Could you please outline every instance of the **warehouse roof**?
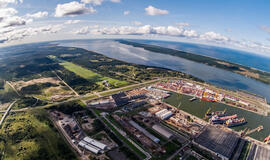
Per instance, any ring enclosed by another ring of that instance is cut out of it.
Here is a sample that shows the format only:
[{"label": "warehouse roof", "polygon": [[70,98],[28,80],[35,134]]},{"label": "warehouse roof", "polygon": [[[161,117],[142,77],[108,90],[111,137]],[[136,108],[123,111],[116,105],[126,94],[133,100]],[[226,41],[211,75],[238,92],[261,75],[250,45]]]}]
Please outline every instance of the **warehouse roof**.
[{"label": "warehouse roof", "polygon": [[170,138],[174,135],[173,134],[163,127],[159,125],[153,125],[152,128],[159,133],[165,137],[169,139]]},{"label": "warehouse roof", "polygon": [[239,140],[239,136],[236,134],[232,132],[227,132],[223,130],[215,128],[216,127],[211,126],[207,126],[203,132],[195,139],[195,142],[206,148],[216,153],[223,155],[224,157],[231,158],[234,151],[236,147]]}]

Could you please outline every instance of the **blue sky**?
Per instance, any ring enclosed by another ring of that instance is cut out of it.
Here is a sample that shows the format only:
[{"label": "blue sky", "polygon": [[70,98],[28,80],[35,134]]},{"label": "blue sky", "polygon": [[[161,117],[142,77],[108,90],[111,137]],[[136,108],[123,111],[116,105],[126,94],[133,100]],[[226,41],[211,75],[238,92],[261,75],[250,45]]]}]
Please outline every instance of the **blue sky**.
[{"label": "blue sky", "polygon": [[0,0],[0,46],[3,46],[41,41],[83,38],[135,38],[154,39],[178,41],[187,41],[187,42],[208,44],[251,51],[263,55],[270,56],[270,1],[264,0],[161,0],[63,0]]}]

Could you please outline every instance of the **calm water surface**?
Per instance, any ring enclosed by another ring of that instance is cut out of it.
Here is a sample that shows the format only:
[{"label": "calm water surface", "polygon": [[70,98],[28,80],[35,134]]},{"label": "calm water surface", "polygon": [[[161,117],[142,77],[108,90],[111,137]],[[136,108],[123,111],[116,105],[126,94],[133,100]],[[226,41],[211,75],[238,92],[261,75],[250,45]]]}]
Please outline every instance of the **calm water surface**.
[{"label": "calm water surface", "polygon": [[270,127],[269,123],[270,121],[270,117],[268,117],[256,114],[255,113],[244,110],[234,107],[229,106],[224,104],[208,102],[204,101],[196,100],[192,102],[189,101],[190,97],[191,96],[181,95],[180,96],[176,93],[172,93],[172,95],[168,98],[164,100],[165,102],[177,107],[181,101],[181,106],[179,107],[183,110],[200,118],[204,118],[205,114],[210,107],[213,111],[223,111],[226,107],[226,113],[229,115],[237,114],[239,118],[244,117],[248,123],[242,126],[235,127],[231,128],[237,131],[238,131],[242,130],[246,128],[253,129],[259,126],[259,125],[263,125],[264,129],[259,132],[255,132],[247,136],[250,136],[258,140],[263,141],[265,137],[269,135],[270,133]]},{"label": "calm water surface", "polygon": [[77,41],[65,41],[60,43],[61,46],[76,47],[82,48],[100,53],[109,57],[128,62],[138,64],[151,66],[162,67],[186,73],[223,88],[231,89],[235,90],[240,89],[244,90],[261,95],[267,98],[268,102],[270,99],[270,85],[265,84],[250,78],[234,73],[224,70],[209,66],[199,63],[191,61],[178,57],[146,51],[146,50],[128,45],[122,44],[118,42],[111,40],[79,40]]}]

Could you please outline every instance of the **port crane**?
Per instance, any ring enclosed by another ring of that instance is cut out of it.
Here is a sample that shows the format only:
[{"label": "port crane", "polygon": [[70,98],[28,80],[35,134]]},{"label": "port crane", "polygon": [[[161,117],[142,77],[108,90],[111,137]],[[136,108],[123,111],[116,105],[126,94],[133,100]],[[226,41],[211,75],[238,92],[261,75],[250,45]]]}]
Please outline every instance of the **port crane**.
[{"label": "port crane", "polygon": [[246,128],[240,132],[241,136],[243,137],[248,135],[257,131],[258,132],[260,132],[263,128],[263,126],[261,125],[256,128],[252,129],[248,129]]}]

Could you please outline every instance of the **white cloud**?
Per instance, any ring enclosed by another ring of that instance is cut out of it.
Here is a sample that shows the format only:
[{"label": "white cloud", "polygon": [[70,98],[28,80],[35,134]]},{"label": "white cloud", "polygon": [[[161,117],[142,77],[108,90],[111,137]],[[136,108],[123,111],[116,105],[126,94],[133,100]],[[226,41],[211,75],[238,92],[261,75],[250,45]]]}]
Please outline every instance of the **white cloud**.
[{"label": "white cloud", "polygon": [[116,3],[120,3],[122,1],[120,0],[110,0],[111,2]]},{"label": "white cloud", "polygon": [[89,34],[90,33],[90,29],[96,29],[100,27],[98,25],[94,25],[92,26],[85,26],[79,29],[80,30],[73,31],[73,33],[77,34],[86,35],[84,34]]},{"label": "white cloud", "polygon": [[193,30],[189,30],[185,29],[175,26],[160,26],[154,27],[150,25],[145,25],[143,26],[127,26],[107,27],[97,27],[93,28],[85,27],[81,28],[80,30],[75,32],[77,34],[90,34],[109,35],[144,35],[148,34],[159,35],[174,36],[191,38],[198,37],[198,36],[197,32]]},{"label": "white cloud", "polygon": [[[241,40],[243,41],[234,40],[224,35],[212,31],[204,33],[197,33],[197,31],[190,29],[186,29],[181,26],[183,25],[177,26],[157,26],[146,25],[142,26],[119,26],[107,27],[91,26],[83,27],[80,29],[72,33],[83,35],[88,35],[86,34],[95,35],[136,35],[140,36],[145,35],[156,35],[160,36],[179,37],[192,40],[192,41],[199,42],[206,42],[212,44],[216,44],[224,46],[229,46],[232,48],[239,48],[247,50],[258,51],[261,53],[270,53],[270,45],[268,45],[261,43],[249,41],[247,41]],[[265,55],[267,54],[263,54],[261,55]]]},{"label": "white cloud", "polygon": [[39,19],[37,18],[42,18],[48,16],[48,12],[44,11],[44,12],[39,11],[41,12],[39,12],[32,14],[26,14],[26,17],[34,18]]},{"label": "white cloud", "polygon": [[183,22],[180,22],[176,23],[177,26],[182,27],[188,27],[189,25],[189,23]]},{"label": "white cloud", "polygon": [[68,20],[64,23],[67,24],[75,24],[81,22],[81,20]]},{"label": "white cloud", "polygon": [[20,2],[21,3],[23,3],[23,0],[0,0],[0,7],[5,7],[9,4],[16,4]]},{"label": "white cloud", "polygon": [[123,14],[125,15],[129,15],[130,13],[130,11],[124,11]]},{"label": "white cloud", "polygon": [[[43,34],[49,34],[56,33],[62,29],[62,25],[47,25],[49,26],[45,26],[33,28],[31,27],[19,29],[11,29],[3,33],[1,39],[0,38],[0,43],[11,42],[11,41],[20,40],[25,39],[23,38],[28,37],[36,35],[40,33]],[[1,34],[1,30],[0,32]]]},{"label": "white cloud", "polygon": [[73,16],[81,15],[83,14],[94,13],[97,11],[95,9],[91,7],[89,8],[86,7],[85,4],[77,2],[78,1],[73,1],[68,3],[62,4],[58,4],[55,10],[55,17]]},{"label": "white cloud", "polygon": [[131,23],[134,25],[138,26],[142,25],[142,23],[138,21],[132,21]]},{"label": "white cloud", "polygon": [[264,25],[260,27],[262,30],[268,33],[270,33],[270,27]]},{"label": "white cloud", "polygon": [[9,17],[2,20],[0,24],[0,27],[5,27],[3,28],[8,27],[19,26],[24,25],[33,21],[32,19],[25,19],[21,17],[15,16],[11,16],[13,17]]},{"label": "white cloud", "polygon": [[81,2],[87,4],[100,5],[102,4],[103,0],[81,0]]},{"label": "white cloud", "polygon": [[[0,29],[3,28],[9,27],[18,26],[24,25],[33,21],[32,19],[26,19],[15,15],[19,12],[16,9],[12,8],[7,8],[3,7],[5,8],[0,8]],[[13,0],[15,1],[10,0],[9,1],[5,1],[5,3],[17,3],[17,1]],[[1,3],[4,3],[4,1],[1,1]]]},{"label": "white cloud", "polygon": [[169,14],[169,11],[156,8],[150,5],[151,6],[149,6],[146,8],[145,9],[147,15],[153,16],[160,15],[164,15]]},{"label": "white cloud", "polygon": [[203,40],[209,41],[220,42],[222,43],[230,41],[230,38],[227,37],[218,33],[212,32],[207,32],[205,33],[200,35],[200,39]]},{"label": "white cloud", "polygon": [[3,18],[12,16],[18,13],[18,11],[16,9],[12,8],[0,8],[0,17]]}]

